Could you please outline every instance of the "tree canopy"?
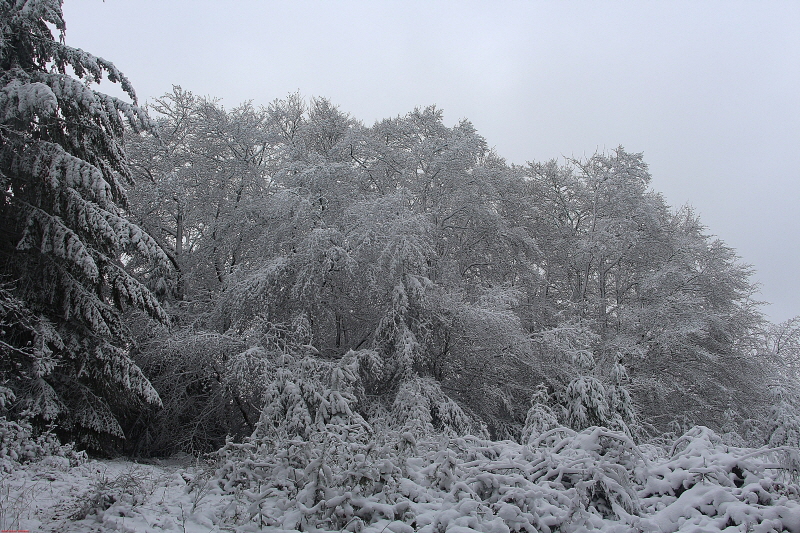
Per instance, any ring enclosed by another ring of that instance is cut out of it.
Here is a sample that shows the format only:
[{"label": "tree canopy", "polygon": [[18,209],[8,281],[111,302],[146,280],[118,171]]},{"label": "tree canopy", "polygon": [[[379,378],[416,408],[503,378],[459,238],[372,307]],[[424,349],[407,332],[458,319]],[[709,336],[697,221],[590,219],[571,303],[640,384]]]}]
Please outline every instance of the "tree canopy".
[{"label": "tree canopy", "polygon": [[[384,416],[404,421],[412,411],[439,430],[519,439],[531,424],[530,408],[578,430],[599,424],[640,436],[663,432],[689,421],[737,431],[768,408],[769,387],[776,383],[775,367],[752,355],[752,343],[763,326],[749,266],[740,263],[734,251],[709,234],[689,207],[672,210],[652,188],[644,156],[619,149],[582,160],[508,165],[465,120],[448,128],[439,109],[429,106],[367,127],[323,98],[306,100],[296,94],[258,109],[247,103],[228,111],[218,103],[176,87],[152,106],[159,135],[130,133],[128,144],[137,181],[131,215],[157,237],[174,259],[179,278],[160,282],[183,331],[179,345],[171,334],[144,342],[140,362],[146,368],[167,356],[205,385],[201,390],[182,388],[178,396],[195,400],[173,406],[188,424],[194,419],[185,406],[213,411],[208,398],[226,398],[230,416],[212,416],[221,424],[209,433],[251,432],[282,356],[301,357],[305,366],[349,361],[356,378],[353,408],[369,422]],[[228,346],[193,359],[191,370],[180,365],[197,335]],[[261,372],[262,387],[252,388],[250,372]],[[302,331],[302,341],[286,342],[291,331]],[[161,366],[164,382],[175,383],[168,368]],[[250,369],[236,378],[225,368]]]},{"label": "tree canopy", "polygon": [[[620,148],[586,158],[508,165],[466,119],[447,127],[441,110],[431,105],[367,126],[326,99],[293,94],[260,108],[247,102],[231,109],[178,87],[141,109],[128,80],[109,62],[65,44],[60,1],[1,2],[0,167],[3,195],[0,205],[1,410],[6,414],[52,424],[96,447],[106,437],[127,438],[129,452],[146,453],[217,450],[227,438],[279,434],[308,438],[312,426],[346,425],[530,440],[558,424],[577,431],[601,425],[640,439],[700,423],[741,439],[792,440],[797,324],[769,325],[760,314],[751,268],[705,229],[690,207],[670,208],[653,188],[644,156]],[[93,86],[104,79],[120,84],[130,102],[103,94]]]}]

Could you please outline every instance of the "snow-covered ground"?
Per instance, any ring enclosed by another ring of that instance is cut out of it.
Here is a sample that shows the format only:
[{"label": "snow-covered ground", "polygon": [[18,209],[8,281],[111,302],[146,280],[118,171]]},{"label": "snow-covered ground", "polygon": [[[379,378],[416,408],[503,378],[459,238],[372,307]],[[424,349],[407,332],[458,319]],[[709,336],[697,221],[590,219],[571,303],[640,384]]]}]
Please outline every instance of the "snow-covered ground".
[{"label": "snow-covered ground", "polygon": [[[416,443],[390,461],[378,451],[338,457],[295,441],[284,452],[261,455],[258,447],[236,447],[212,466],[187,456],[144,464],[124,460],[73,462],[64,457],[50,457],[0,473],[0,530],[55,532],[154,532],[345,531],[408,533],[526,532],[635,531],[668,532],[683,531],[800,532],[800,488],[797,483],[797,450],[732,448],[706,428],[695,428],[668,447],[638,446],[622,435],[597,427],[578,433],[558,429],[528,446],[466,438],[442,439]],[[313,459],[303,464],[304,453]]]},{"label": "snow-covered ground", "polygon": [[105,531],[140,532],[162,531],[199,532],[219,531],[207,516],[216,512],[221,498],[206,498],[201,509],[197,504],[201,498],[197,491],[189,493],[186,482],[194,476],[197,469],[186,461],[167,461],[162,463],[142,464],[124,460],[99,461],[92,460],[78,466],[70,466],[68,460],[58,457],[49,457],[44,460],[0,474],[0,524],[3,530],[23,530],[49,532],[73,532],[77,533]]}]

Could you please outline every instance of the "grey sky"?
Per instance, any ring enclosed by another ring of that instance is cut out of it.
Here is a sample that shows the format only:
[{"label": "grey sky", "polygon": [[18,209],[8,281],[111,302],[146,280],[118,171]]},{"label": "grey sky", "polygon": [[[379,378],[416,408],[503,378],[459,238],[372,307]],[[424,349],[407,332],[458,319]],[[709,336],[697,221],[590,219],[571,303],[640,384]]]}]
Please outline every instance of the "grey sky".
[{"label": "grey sky", "polygon": [[296,90],[307,96],[324,96],[365,123],[408,112],[416,106],[435,104],[444,110],[448,124],[467,117],[492,146],[511,163],[583,155],[622,145],[629,151],[642,151],[653,175],[653,185],[673,206],[692,203],[711,233],[718,235],[756,268],[763,299],[774,303],[764,310],[776,322],[800,314],[800,205],[800,2],[556,2],[268,1],[64,0],[68,43],[112,61],[130,78],[142,102],[169,91],[174,83],[197,94],[218,97],[230,108],[247,99],[262,105]]}]

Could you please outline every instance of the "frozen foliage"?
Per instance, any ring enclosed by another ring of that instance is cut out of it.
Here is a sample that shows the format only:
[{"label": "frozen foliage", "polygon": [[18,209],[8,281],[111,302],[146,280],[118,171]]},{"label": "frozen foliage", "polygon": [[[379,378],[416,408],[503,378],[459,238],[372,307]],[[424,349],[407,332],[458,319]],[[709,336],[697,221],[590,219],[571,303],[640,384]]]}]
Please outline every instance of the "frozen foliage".
[{"label": "frozen foliage", "polygon": [[[229,444],[222,450],[213,489],[229,495],[236,510],[211,519],[247,532],[275,528],[288,530],[429,532],[448,531],[664,531],[800,531],[800,489],[796,481],[798,450],[793,448],[729,448],[709,428],[695,427],[665,449],[637,445],[625,434],[595,427],[577,433],[561,426],[545,432],[525,446],[508,441],[488,441],[471,437],[428,437],[418,440],[407,432],[391,432],[365,442],[355,435],[324,436],[330,427],[306,438],[292,437],[276,450],[255,438],[242,445]],[[200,490],[206,485],[195,485],[191,490]]]},{"label": "frozen foliage", "polygon": [[555,416],[565,425],[574,429],[581,429],[592,426],[603,426],[630,433],[629,427],[635,423],[635,415],[633,401],[627,387],[628,375],[620,356],[610,369],[599,367],[595,353],[600,337],[584,322],[573,319],[539,333],[535,339],[551,366],[545,374],[545,378],[553,392],[552,396],[548,394],[543,384],[534,396],[532,410],[528,414],[525,431],[536,426],[536,417],[546,419]]},{"label": "frozen foliage", "polygon": [[755,450],[727,447],[716,434],[704,427],[696,427],[675,441],[669,455],[648,471],[648,475],[639,491],[644,507],[651,515],[648,523],[661,531],[677,531],[682,528],[712,531],[733,527],[743,531],[797,531],[800,527],[800,512],[797,480],[798,466],[798,449],[789,447],[779,448],[763,448]]},{"label": "frozen foliage", "polygon": [[48,431],[35,436],[31,424],[24,419],[17,422],[8,420],[4,417],[0,417],[0,469],[4,472],[10,472],[24,464],[47,459],[51,461],[53,457],[64,459],[66,463],[74,466],[87,461],[85,452],[75,452],[72,445],[61,445],[57,437],[52,433]]},{"label": "frozen foliage", "polygon": [[[521,439],[532,398],[543,385],[546,393],[527,429],[538,432],[550,426],[548,410],[558,423],[577,430],[601,424],[639,438],[666,432],[675,416],[691,426],[700,423],[753,444],[767,441],[770,386],[786,384],[786,377],[761,349],[792,345],[784,330],[751,353],[764,322],[752,297],[750,271],[725,244],[710,237],[690,208],[672,210],[650,186],[650,175],[642,156],[620,148],[579,160],[508,166],[466,120],[446,127],[441,110],[431,106],[365,126],[323,98],[302,99],[297,93],[259,109],[247,103],[227,111],[216,101],[176,88],[153,104],[160,137],[132,132],[126,137],[138,185],[131,199],[131,213],[166,248],[173,272],[155,272],[150,282],[184,328],[178,337],[187,346],[222,336],[243,346],[241,359],[273,366],[276,361],[243,337],[256,321],[285,325],[301,315],[308,323],[311,340],[306,354],[331,363],[353,352],[371,355],[358,371],[356,412],[370,421],[377,412],[390,412],[399,400],[419,399],[402,413],[428,413],[417,421],[460,434],[486,432],[495,439]],[[229,409],[222,424],[208,423],[210,410],[183,411],[185,426],[221,427],[234,418],[235,438],[249,434],[259,411],[253,387],[228,387]],[[160,358],[171,332],[157,342],[143,339],[136,360],[160,373],[148,360]],[[204,360],[229,361],[230,352],[200,348]],[[426,406],[449,405],[445,416]],[[196,372],[181,373],[193,382]]]},{"label": "frozen foliage", "polygon": [[468,437],[449,437],[431,434],[418,440],[407,431],[382,432],[364,441],[362,432],[342,433],[347,423],[341,419],[305,439],[294,435],[273,446],[278,433],[256,435],[245,444],[229,443],[212,464],[185,456],[144,464],[116,461],[74,461],[52,448],[22,469],[18,462],[0,473],[0,526],[5,528],[83,533],[103,531],[147,532],[165,530],[199,533],[211,531],[253,532],[257,531],[472,532],[564,532],[598,531],[617,532],[793,532],[800,531],[800,487],[797,482],[797,448],[738,448],[725,445],[713,431],[699,426],[663,446],[635,445],[625,434],[595,427],[577,432],[558,426],[525,444]]},{"label": "frozen foliage", "polygon": [[796,397],[792,396],[784,388],[776,387],[772,392],[773,399],[767,431],[769,445],[774,446],[779,446],[783,445],[790,446],[797,448],[800,447],[800,416],[798,412]]},{"label": "frozen foliage", "polygon": [[533,396],[531,400],[531,407],[528,411],[526,418],[525,425],[523,429],[521,443],[526,444],[534,440],[544,433],[559,426],[557,415],[549,405],[549,398],[545,387],[542,385]]},{"label": "frozen foliage", "polygon": [[[529,531],[721,531],[727,528],[744,531],[800,531],[800,488],[797,484],[800,451],[792,447],[737,448],[728,445],[709,428],[696,426],[664,448],[636,444],[628,433],[594,426],[578,431],[559,425],[544,386],[535,393],[523,433],[525,442],[495,441],[462,435],[468,431],[471,419],[443,394],[435,381],[417,377],[403,379],[390,406],[373,405],[367,418],[358,413],[365,378],[380,373],[381,357],[372,351],[350,352],[338,361],[320,361],[313,352],[302,353],[297,343],[281,353],[274,368],[267,367],[264,406],[255,432],[241,443],[230,441],[218,452],[214,476],[201,478],[191,491],[211,491],[231,502],[222,513],[210,518],[213,524],[248,531],[276,528],[295,531]],[[612,378],[621,381],[624,371],[617,367]]]},{"label": "frozen foliage", "polygon": [[[100,449],[108,437],[124,437],[118,418],[120,411],[139,402],[160,406],[159,395],[129,356],[130,340],[120,313],[128,306],[139,308],[161,322],[169,321],[166,313],[141,279],[167,266],[167,257],[153,238],[126,218],[127,198],[123,187],[132,180],[121,143],[125,127],[138,131],[152,127],[149,118],[136,104],[136,97],[127,79],[110,62],[64,44],[65,25],[59,0],[0,1],[0,190],[0,223],[3,229],[0,245],[0,309],[3,332],[0,385],[14,393],[14,400],[2,402],[0,414],[29,417],[37,426],[57,422],[62,433]],[[98,92],[92,87],[103,78],[121,85],[131,103]]]}]

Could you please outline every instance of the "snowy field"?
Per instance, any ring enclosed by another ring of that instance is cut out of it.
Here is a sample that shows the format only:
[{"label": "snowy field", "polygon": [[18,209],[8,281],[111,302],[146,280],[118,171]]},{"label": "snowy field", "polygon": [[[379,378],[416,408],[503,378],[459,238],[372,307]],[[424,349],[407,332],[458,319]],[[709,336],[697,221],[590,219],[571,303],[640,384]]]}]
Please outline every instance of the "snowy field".
[{"label": "snowy field", "polygon": [[417,442],[409,438],[391,461],[384,446],[344,453],[338,448],[294,440],[281,452],[267,454],[255,442],[228,446],[214,463],[202,462],[188,456],[143,464],[123,460],[77,461],[52,455],[25,465],[6,463],[0,478],[0,523],[2,529],[76,533],[110,531],[135,532],[172,531],[191,533],[225,531],[350,531],[408,533],[412,531],[454,533],[479,532],[682,531],[800,532],[800,488],[797,483],[797,450],[787,449],[746,449],[727,446],[709,429],[697,427],[667,446],[635,446],[625,435],[594,427],[578,434],[564,429],[548,432],[527,446],[469,438],[433,439]]},{"label": "snowy field", "polygon": [[89,532],[110,531],[133,532],[168,531],[193,532],[228,531],[235,529],[220,522],[232,499],[218,491],[213,494],[192,487],[189,483],[200,470],[190,459],[173,460],[143,464],[125,460],[92,460],[78,466],[70,466],[69,461],[60,457],[49,457],[44,460],[0,474],[0,524],[4,530],[23,530],[49,532]]}]

